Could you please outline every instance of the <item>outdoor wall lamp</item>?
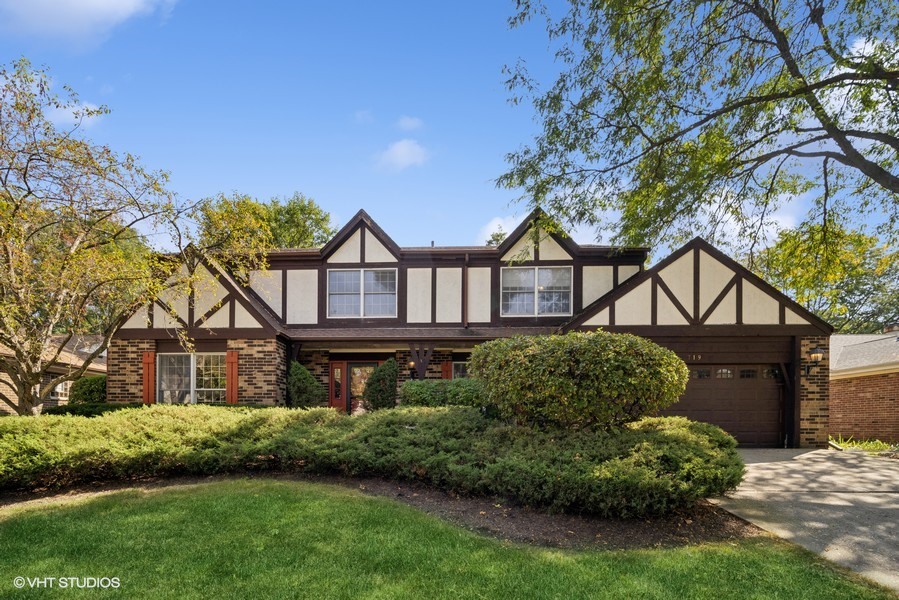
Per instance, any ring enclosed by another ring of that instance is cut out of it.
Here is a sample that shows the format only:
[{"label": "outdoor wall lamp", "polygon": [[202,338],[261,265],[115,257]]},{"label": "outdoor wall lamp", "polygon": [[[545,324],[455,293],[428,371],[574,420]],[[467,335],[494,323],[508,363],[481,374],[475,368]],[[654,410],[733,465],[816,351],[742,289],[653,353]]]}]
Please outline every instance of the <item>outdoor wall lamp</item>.
[{"label": "outdoor wall lamp", "polygon": [[416,380],[417,378],[417,372],[415,368],[415,362],[413,361],[409,361],[408,365],[409,371],[409,375],[411,380]]},{"label": "outdoor wall lamp", "polygon": [[807,358],[810,364],[806,364],[805,369],[805,375],[808,376],[814,366],[816,366],[823,360],[825,352],[821,347],[815,347],[809,351]]}]

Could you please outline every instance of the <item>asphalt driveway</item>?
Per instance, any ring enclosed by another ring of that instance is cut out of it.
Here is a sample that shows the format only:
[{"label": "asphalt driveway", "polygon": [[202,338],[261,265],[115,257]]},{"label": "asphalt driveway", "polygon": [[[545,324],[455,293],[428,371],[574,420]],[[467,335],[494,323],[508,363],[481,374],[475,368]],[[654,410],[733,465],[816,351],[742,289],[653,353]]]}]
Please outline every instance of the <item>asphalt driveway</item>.
[{"label": "asphalt driveway", "polygon": [[798,544],[899,592],[899,460],[871,457],[859,452],[841,452],[832,450],[746,449],[740,451],[747,466],[746,478],[736,492],[716,502],[725,509],[783,538]]}]

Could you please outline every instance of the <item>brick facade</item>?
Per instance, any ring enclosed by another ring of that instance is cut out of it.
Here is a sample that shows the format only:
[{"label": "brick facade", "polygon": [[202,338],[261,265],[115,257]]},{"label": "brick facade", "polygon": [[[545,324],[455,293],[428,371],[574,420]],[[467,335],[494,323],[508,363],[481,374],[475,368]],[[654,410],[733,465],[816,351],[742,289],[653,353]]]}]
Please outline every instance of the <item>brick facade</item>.
[{"label": "brick facade", "polygon": [[[273,339],[245,340],[236,339],[227,341],[227,349],[238,351],[238,403],[283,405],[286,394],[286,377],[285,373],[286,347],[282,341]],[[108,350],[108,363],[116,366],[109,370],[107,382],[107,400],[113,402],[141,402],[143,393],[142,374],[142,358],[145,351],[156,351],[156,340],[125,340],[113,338]]]},{"label": "brick facade", "polygon": [[115,338],[111,340],[107,353],[107,364],[115,367],[108,369],[107,380],[107,400],[111,402],[125,402],[130,403],[142,401],[143,388],[142,377],[143,365],[142,360],[144,352],[156,350],[156,340],[124,340]]},{"label": "brick facade", "polygon": [[859,376],[835,379],[830,382],[830,424],[829,431],[832,436],[852,437],[856,439],[876,439],[891,443],[899,443],[899,372],[893,373]]},{"label": "brick facade", "polygon": [[239,383],[238,404],[246,403],[274,405],[284,405],[286,398],[286,344],[278,339],[261,339],[249,340],[233,339],[227,341],[227,350],[238,352],[238,379]]},{"label": "brick facade", "polygon": [[[799,447],[827,448],[828,440],[829,410],[829,336],[808,336],[800,338],[800,410]],[[808,354],[814,347],[820,347],[825,351],[823,360],[815,366],[808,361]],[[806,367],[810,367],[810,372],[806,376]]]}]

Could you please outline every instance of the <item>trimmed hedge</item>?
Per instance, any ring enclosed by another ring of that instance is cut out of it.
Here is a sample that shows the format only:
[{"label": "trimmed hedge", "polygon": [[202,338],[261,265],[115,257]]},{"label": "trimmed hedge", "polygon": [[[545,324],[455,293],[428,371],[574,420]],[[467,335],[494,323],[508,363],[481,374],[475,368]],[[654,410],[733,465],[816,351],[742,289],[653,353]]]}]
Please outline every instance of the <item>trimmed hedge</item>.
[{"label": "trimmed hedge", "polygon": [[477,409],[467,407],[403,408],[350,417],[326,408],[303,410],[280,408],[258,409],[159,405],[113,412],[91,419],[67,416],[0,419],[0,490],[69,486],[94,481],[268,470],[417,480],[454,492],[494,496],[555,511],[585,512],[604,516],[633,517],[665,512],[735,488],[744,469],[732,438],[716,427],[679,418],[649,418],[614,431],[537,431],[482,417]]},{"label": "trimmed hedge", "polygon": [[597,331],[589,333],[572,332],[565,335],[539,336],[519,336],[487,342],[474,347],[469,364],[469,373],[483,381],[487,401],[497,407],[500,415],[520,424],[577,428],[591,426],[603,428],[618,427],[673,404],[684,392],[689,374],[686,364],[673,352],[638,336]]},{"label": "trimmed hedge", "polygon": [[399,398],[401,406],[425,406],[429,407],[446,406],[467,406],[480,407],[486,404],[483,386],[480,381],[472,378],[459,378],[450,380],[411,380],[404,382],[400,389]]},{"label": "trimmed hedge", "polygon": [[302,365],[297,361],[291,361],[287,382],[287,398],[290,406],[306,408],[323,404],[327,399],[327,392],[322,384]]},{"label": "trimmed hedge", "polygon": [[71,403],[64,405],[46,408],[41,411],[41,415],[68,415],[90,417],[95,417],[106,413],[129,408],[141,407],[143,403],[117,403],[95,402],[93,403],[73,404]]},{"label": "trimmed hedge", "polygon": [[105,375],[97,375],[78,378],[72,383],[69,394],[69,403],[73,404],[94,403],[106,402],[106,385],[107,383]]}]

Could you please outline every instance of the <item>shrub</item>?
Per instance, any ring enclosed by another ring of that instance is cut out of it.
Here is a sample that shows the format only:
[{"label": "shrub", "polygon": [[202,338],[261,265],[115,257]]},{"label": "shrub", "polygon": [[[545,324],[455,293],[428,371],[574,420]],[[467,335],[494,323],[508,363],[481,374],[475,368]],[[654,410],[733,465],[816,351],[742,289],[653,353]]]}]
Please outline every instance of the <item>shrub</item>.
[{"label": "shrub", "polygon": [[644,419],[617,430],[535,430],[485,418],[471,407],[403,408],[350,417],[328,408],[298,409],[156,405],[137,409],[121,410],[90,419],[69,416],[15,417],[0,420],[0,490],[60,487],[95,481],[269,470],[415,480],[457,493],[488,495],[556,511],[593,513],[604,516],[633,517],[662,513],[735,488],[744,470],[733,439],[718,428],[677,417]]},{"label": "shrub", "polygon": [[469,365],[469,372],[483,381],[487,400],[498,408],[500,415],[520,424],[543,426],[583,427],[593,425],[603,428],[620,426],[673,404],[685,390],[689,371],[675,353],[634,335],[599,332],[547,336],[520,336],[486,342],[475,347]]},{"label": "shrub", "polygon": [[288,401],[289,405],[293,407],[300,407],[305,408],[320,405],[327,399],[327,392],[322,384],[302,365],[296,361],[292,361],[289,370],[287,383]]},{"label": "shrub", "polygon": [[128,408],[141,407],[142,403],[122,403],[90,402],[92,403],[71,404],[46,408],[42,410],[42,415],[71,415],[89,417],[95,417],[106,413]]},{"label": "shrub", "polygon": [[392,408],[396,406],[397,396],[398,365],[395,360],[391,358],[381,364],[372,372],[367,381],[363,395],[364,406],[366,410],[377,410],[385,408]]},{"label": "shrub", "polygon": [[71,386],[69,394],[69,404],[98,403],[106,401],[106,375],[92,376],[82,377],[74,381]]},{"label": "shrub", "polygon": [[404,382],[399,391],[400,404],[404,406],[450,406],[455,405],[481,407],[486,404],[483,387],[480,381],[472,378],[459,378],[450,380],[412,380]]}]

